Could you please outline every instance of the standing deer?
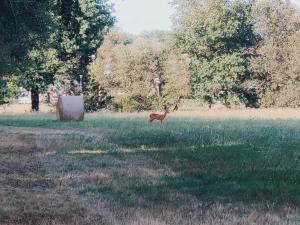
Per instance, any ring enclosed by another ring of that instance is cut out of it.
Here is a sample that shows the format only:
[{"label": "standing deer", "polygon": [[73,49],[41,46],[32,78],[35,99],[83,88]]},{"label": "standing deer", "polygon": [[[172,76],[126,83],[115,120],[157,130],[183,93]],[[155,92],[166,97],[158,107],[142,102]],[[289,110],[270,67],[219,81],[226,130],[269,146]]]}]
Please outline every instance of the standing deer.
[{"label": "standing deer", "polygon": [[152,122],[154,120],[159,120],[161,121],[161,125],[166,116],[169,112],[169,110],[166,106],[164,109],[164,114],[151,113],[149,116],[149,122]]}]

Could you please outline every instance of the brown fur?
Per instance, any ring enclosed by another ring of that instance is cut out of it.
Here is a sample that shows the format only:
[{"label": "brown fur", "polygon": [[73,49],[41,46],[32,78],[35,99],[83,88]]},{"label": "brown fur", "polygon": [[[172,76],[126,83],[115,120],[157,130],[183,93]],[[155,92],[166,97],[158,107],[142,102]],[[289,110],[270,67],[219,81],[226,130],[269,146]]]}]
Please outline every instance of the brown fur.
[{"label": "brown fur", "polygon": [[169,112],[168,108],[165,107],[164,113],[163,114],[151,113],[149,116],[149,122],[152,122],[153,120],[157,120],[161,121],[161,125],[166,116]]}]

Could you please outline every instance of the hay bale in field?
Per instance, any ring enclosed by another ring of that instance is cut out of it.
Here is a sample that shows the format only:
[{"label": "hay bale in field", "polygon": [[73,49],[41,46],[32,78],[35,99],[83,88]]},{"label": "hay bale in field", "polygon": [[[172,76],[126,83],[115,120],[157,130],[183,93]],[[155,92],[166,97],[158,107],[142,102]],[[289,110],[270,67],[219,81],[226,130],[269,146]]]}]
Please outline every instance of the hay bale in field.
[{"label": "hay bale in field", "polygon": [[84,118],[84,105],[83,98],[80,96],[59,96],[56,109],[56,114],[58,119],[61,120],[83,120]]}]

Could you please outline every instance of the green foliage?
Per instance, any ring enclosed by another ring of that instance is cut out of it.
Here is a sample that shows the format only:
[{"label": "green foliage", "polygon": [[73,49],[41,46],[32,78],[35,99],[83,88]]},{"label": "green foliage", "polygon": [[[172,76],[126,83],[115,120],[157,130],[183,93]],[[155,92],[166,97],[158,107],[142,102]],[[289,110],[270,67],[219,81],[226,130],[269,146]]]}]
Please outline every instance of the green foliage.
[{"label": "green foliage", "polygon": [[112,98],[109,94],[107,90],[100,86],[99,83],[92,78],[89,83],[89,88],[88,86],[89,91],[88,93],[84,95],[84,98],[85,110],[89,112],[93,112],[103,108],[108,108],[113,105]]},{"label": "green foliage", "polygon": [[[283,0],[239,1],[210,0],[200,1],[179,0],[174,2],[178,9],[178,14],[176,24],[175,43],[183,52],[188,54],[191,59],[191,83],[194,95],[198,99],[203,99],[211,105],[218,100],[227,106],[243,104],[256,107],[260,105],[268,107],[273,106],[285,107],[289,106],[296,107],[300,105],[299,94],[299,66],[300,20],[300,14],[298,9]],[[251,55],[245,54],[249,49],[253,50]]]},{"label": "green foliage", "polygon": [[185,55],[180,54],[180,52],[173,50],[169,50],[166,54],[164,59],[163,66],[163,75],[164,83],[162,87],[163,99],[163,103],[162,104],[167,106],[179,104],[182,99],[189,98],[191,93],[190,83],[189,64],[189,58]]},{"label": "green foliage", "polygon": [[[53,16],[53,4],[46,0],[36,1],[9,1],[5,0],[2,5],[0,15],[0,29],[4,35],[1,40],[0,47],[4,46],[4,49],[8,57],[4,62],[1,60],[5,70],[0,71],[0,77],[2,76],[6,80],[14,80],[15,85],[21,86],[29,90],[34,90],[37,94],[45,88],[48,84],[52,82],[58,62],[55,49],[55,32],[57,28]],[[38,110],[38,105],[34,105],[33,109]],[[4,88],[5,89],[12,89],[10,88]]]},{"label": "green foliage", "polygon": [[89,76],[87,68],[103,39],[103,31],[114,23],[114,19],[111,15],[111,10],[106,0],[66,0],[62,1],[58,1],[59,21],[61,25],[60,30],[60,40],[59,57],[64,65],[61,69],[61,73],[57,79],[64,86],[66,90],[76,94],[80,94],[74,86],[74,81],[81,82],[84,94],[88,95],[89,83]]},{"label": "green foliage", "polygon": [[86,109],[90,111],[105,107],[128,111],[161,108],[179,103],[181,99],[192,96],[199,101],[206,102],[210,105],[220,102],[229,107],[239,105],[254,106],[299,107],[300,73],[299,69],[300,59],[300,11],[284,0],[232,0],[174,0],[173,4],[177,11],[174,22],[175,32],[152,31],[138,36],[129,36],[115,29],[110,31],[107,29],[114,24],[114,19],[111,15],[111,6],[107,0],[49,0],[30,1],[20,0],[16,1],[4,0],[0,5],[0,83],[1,89],[0,104],[7,104],[16,93],[17,85],[33,92],[33,109],[38,110],[38,94],[45,91],[51,83],[59,84],[68,94],[84,94]]},{"label": "green foliage", "polygon": [[258,49],[258,51],[262,57],[252,59],[253,79],[256,81],[261,99],[261,104],[266,107],[274,106],[281,107],[288,107],[286,106],[296,107],[300,106],[300,98],[299,94],[300,86],[300,72],[299,68],[300,60],[300,50],[299,46],[300,40],[300,12],[292,6],[280,0],[272,1],[266,0],[258,3],[254,9],[254,14],[257,19],[256,31],[264,38]]},{"label": "green foliage", "polygon": [[[2,40],[0,40],[0,49],[3,51],[0,51],[0,105],[7,104],[8,104],[13,100],[15,96],[18,92],[17,91],[18,87],[16,86],[17,81],[16,77],[13,76],[8,74],[12,69],[13,68],[10,68],[12,62],[9,56],[10,52],[8,48],[7,48],[3,42],[3,38]],[[4,36],[0,36],[0,39],[2,37]],[[1,23],[0,26],[1,28]]]},{"label": "green foliage", "polygon": [[1,86],[0,93],[0,105],[9,104],[15,97],[18,93],[18,86],[16,85],[17,81],[17,78],[12,76],[8,77],[1,77],[0,75],[0,88]]},{"label": "green foliage", "polygon": [[[107,40],[108,43],[104,43],[103,47],[100,48],[98,54],[101,57],[94,63],[100,68],[92,73],[98,73],[97,79],[104,88],[110,90],[110,94],[115,97],[116,104],[126,111],[133,109],[140,110],[148,109],[151,107],[152,99],[155,95],[152,90],[151,81],[155,76],[160,76],[160,60],[162,56],[162,46],[157,43],[156,42],[140,38],[136,40],[130,45],[126,45],[126,37],[123,41]],[[100,53],[107,50],[108,56]]]},{"label": "green foliage", "polygon": [[[39,101],[38,94],[46,90],[49,84],[58,83],[66,87],[67,91],[74,87],[73,81],[80,81],[80,75],[82,78],[82,87],[86,92],[88,84],[87,66],[91,61],[92,56],[96,51],[102,40],[103,35],[102,31],[108,26],[112,25],[114,20],[111,15],[109,6],[106,0],[73,0],[51,1],[46,0],[36,1],[24,1],[26,0],[14,1],[4,0],[0,10],[0,28],[1,32],[0,45],[2,51],[0,55],[0,78],[3,80],[11,76],[16,76],[20,78],[16,81],[18,86],[22,86],[33,93],[33,110],[38,110]],[[5,85],[4,81],[0,85]]]},{"label": "green foliage", "polygon": [[38,89],[40,92],[44,92],[49,84],[54,83],[54,76],[57,70],[61,63],[58,58],[56,49],[48,45],[54,44],[50,42],[44,43],[39,46],[37,43],[32,49],[28,49],[27,54],[22,58],[23,60],[20,66],[20,82],[19,80],[21,86],[28,90]]},{"label": "green foliage", "polygon": [[191,67],[192,85],[195,97],[199,99],[203,99],[211,104],[214,100],[221,101],[228,106],[235,102],[249,103],[242,87],[242,83],[247,79],[248,74],[248,60],[243,55],[246,49],[255,45],[258,41],[258,37],[253,30],[253,19],[251,15],[251,2],[239,1],[212,0],[202,1],[193,1],[187,4],[188,1],[183,0],[174,2],[178,5],[179,15],[177,19],[177,27],[175,37],[175,44],[180,48],[182,52],[187,53],[191,58]]},{"label": "green foliage", "polygon": [[159,30],[156,30],[148,32],[143,32],[141,36],[145,38],[155,40],[153,41],[163,42],[167,41],[169,37],[171,34],[171,32],[168,32]]},{"label": "green foliage", "polygon": [[109,95],[113,97],[113,105],[125,111],[140,110],[144,110],[154,108],[163,108],[163,104],[169,106],[178,102],[180,98],[188,96],[189,90],[189,82],[186,63],[185,59],[166,49],[165,44],[151,39],[139,37],[130,41],[126,35],[117,30],[111,30],[104,40],[103,45],[99,48],[95,62],[91,66],[91,70],[94,79],[103,89],[108,91]]}]

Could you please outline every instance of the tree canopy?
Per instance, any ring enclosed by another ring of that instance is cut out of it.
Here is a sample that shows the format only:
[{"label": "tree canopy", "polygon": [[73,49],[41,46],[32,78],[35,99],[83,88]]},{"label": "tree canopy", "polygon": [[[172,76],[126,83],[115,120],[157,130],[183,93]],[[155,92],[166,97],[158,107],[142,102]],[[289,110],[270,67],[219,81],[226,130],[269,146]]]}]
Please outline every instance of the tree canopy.
[{"label": "tree canopy", "polygon": [[257,82],[261,99],[261,105],[267,107],[273,106],[288,107],[286,106],[296,107],[300,106],[300,70],[299,66],[300,60],[300,51],[299,47],[300,41],[300,13],[298,9],[280,0],[272,1],[267,0],[256,3],[253,12],[256,18],[258,18],[256,25],[256,31],[262,38],[262,40],[258,46],[257,50],[261,57],[251,60],[254,78]]},{"label": "tree canopy", "polygon": [[32,93],[32,110],[38,110],[39,94],[46,92],[50,84],[56,84],[68,94],[84,96],[87,110],[97,110],[104,107],[116,110],[145,110],[175,105],[188,98],[210,107],[216,103],[221,103],[228,107],[300,107],[300,101],[300,44],[300,10],[286,0],[174,0],[172,3],[176,10],[174,17],[174,29],[169,32],[160,31],[146,32],[139,35],[126,34],[117,28],[108,29],[116,22],[112,15],[112,7],[107,0],[57,0],[53,1],[43,0],[34,1],[18,0],[3,0],[0,4],[0,87],[0,104],[7,104],[15,97],[21,86]]},{"label": "tree canopy", "polygon": [[191,74],[193,92],[196,97],[210,103],[216,101],[220,101],[228,106],[242,102],[248,104],[252,102],[251,95],[243,88],[242,84],[249,76],[249,65],[248,58],[243,54],[247,49],[256,45],[259,41],[259,37],[253,30],[254,20],[251,13],[252,3],[243,1],[208,0],[206,1],[193,1],[185,5],[186,1],[176,1],[177,5],[181,4],[184,7],[178,7],[178,16],[175,37],[176,45],[183,53],[187,53],[192,58],[191,67]]},{"label": "tree canopy", "polygon": [[169,106],[175,103],[181,98],[188,96],[189,90],[188,67],[185,59],[171,50],[166,48],[162,42],[147,38],[141,37],[131,40],[125,34],[120,31],[115,29],[110,31],[110,33],[106,36],[102,46],[99,48],[95,62],[91,66],[91,70],[94,80],[112,96],[114,105],[119,108],[127,111],[136,110],[145,110],[153,108],[161,108],[164,104]]},{"label": "tree canopy", "polygon": [[32,92],[32,110],[39,110],[39,94],[47,89],[48,85],[55,82],[60,82],[64,84],[65,88],[71,89],[74,80],[79,81],[80,74],[82,78],[83,90],[86,91],[88,81],[87,66],[91,61],[91,57],[95,53],[101,42],[105,28],[112,25],[114,20],[111,14],[110,7],[105,0],[62,0],[50,1],[46,0],[32,1],[21,0],[17,1],[4,0],[1,6],[0,21],[1,34],[5,34],[1,38],[0,45],[5,51],[5,55],[1,53],[1,66],[0,77],[4,88],[8,87],[3,80],[9,80],[9,77],[18,76],[17,86],[23,87]]}]

